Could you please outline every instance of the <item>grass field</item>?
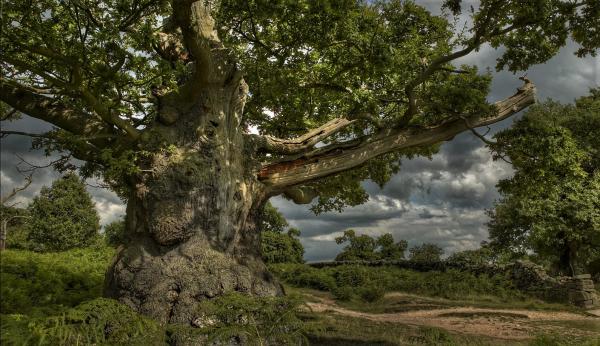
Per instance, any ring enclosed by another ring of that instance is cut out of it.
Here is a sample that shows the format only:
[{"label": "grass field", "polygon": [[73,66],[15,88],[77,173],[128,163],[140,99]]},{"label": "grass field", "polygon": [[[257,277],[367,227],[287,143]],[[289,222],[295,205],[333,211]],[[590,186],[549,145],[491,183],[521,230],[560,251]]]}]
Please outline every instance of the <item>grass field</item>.
[{"label": "grass field", "polygon": [[[317,271],[298,267],[304,277],[294,285],[286,284],[286,291],[304,302],[293,321],[295,329],[303,333],[312,345],[559,345],[600,345],[600,340],[594,333],[600,330],[600,318],[595,319],[572,307],[545,303],[525,297],[499,278],[477,277],[456,273],[445,274],[387,270],[380,274],[364,268],[343,268],[337,271]],[[174,345],[174,331],[185,329],[186,333],[195,333],[190,326],[161,326],[114,301],[101,298],[104,273],[114,253],[111,248],[91,248],[58,253],[40,254],[23,251],[4,251],[0,256],[1,265],[0,276],[1,309],[0,345]],[[479,333],[468,328],[475,325],[495,325],[512,329],[516,323],[524,330],[509,330],[515,335],[525,335],[521,338],[505,338],[486,331]],[[260,310],[261,316],[273,316],[267,309],[280,307],[280,303],[263,304],[253,299],[236,298],[237,302],[226,303]],[[384,291],[369,292],[373,287],[364,284],[369,281],[387,284]],[[540,314],[556,314],[559,319],[540,319]],[[344,287],[351,295],[340,298],[339,287]],[[497,283],[501,285],[487,294],[489,286]],[[293,274],[278,272],[285,281]],[[272,323],[267,319],[259,319],[257,323]],[[461,277],[462,283],[451,283]],[[299,283],[310,283],[301,288]]]}]

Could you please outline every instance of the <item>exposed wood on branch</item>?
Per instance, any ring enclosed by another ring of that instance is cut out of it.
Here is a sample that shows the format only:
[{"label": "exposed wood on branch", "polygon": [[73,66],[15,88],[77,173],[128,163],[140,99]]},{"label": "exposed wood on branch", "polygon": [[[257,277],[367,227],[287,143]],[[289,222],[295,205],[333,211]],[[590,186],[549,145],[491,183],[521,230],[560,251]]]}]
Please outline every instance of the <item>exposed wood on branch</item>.
[{"label": "exposed wood on branch", "polygon": [[349,120],[345,118],[336,118],[321,126],[310,131],[303,135],[302,136],[290,139],[282,139],[270,136],[258,136],[254,135],[259,144],[259,148],[268,152],[282,154],[294,154],[306,151],[321,141],[334,134],[346,127],[355,122],[355,120]]},{"label": "exposed wood on branch", "polygon": [[266,165],[262,167],[258,174],[259,179],[268,186],[275,194],[289,187],[305,183],[359,166],[371,159],[386,153],[411,147],[432,145],[452,138],[463,131],[482,126],[486,126],[503,120],[515,114],[535,102],[535,86],[530,81],[525,80],[526,84],[514,95],[495,104],[496,112],[489,116],[471,116],[464,119],[458,118],[437,126],[421,129],[391,129],[383,130],[366,141],[358,142],[356,146],[328,151],[326,148],[322,148],[323,154],[308,158],[304,157],[289,161]]}]

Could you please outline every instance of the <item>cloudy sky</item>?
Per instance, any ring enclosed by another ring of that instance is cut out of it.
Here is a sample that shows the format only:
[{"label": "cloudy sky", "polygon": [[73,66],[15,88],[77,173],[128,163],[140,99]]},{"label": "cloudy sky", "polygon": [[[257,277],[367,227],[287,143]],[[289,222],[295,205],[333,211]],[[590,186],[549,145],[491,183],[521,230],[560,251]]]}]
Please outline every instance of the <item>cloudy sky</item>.
[{"label": "cloudy sky", "polygon": [[[405,239],[412,245],[424,242],[431,242],[440,245],[447,254],[457,251],[475,248],[487,237],[485,209],[490,208],[498,196],[495,186],[499,179],[510,177],[512,172],[509,164],[491,161],[491,156],[480,140],[469,133],[464,133],[442,145],[440,152],[430,160],[422,158],[402,161],[402,170],[382,189],[368,180],[363,183],[370,196],[369,201],[363,205],[346,209],[343,213],[332,212],[316,216],[309,211],[307,206],[299,206],[280,198],[273,198],[272,203],[279,209],[292,225],[302,231],[301,240],[306,250],[305,259],[310,261],[332,259],[340,249],[333,239],[349,227],[360,233],[379,234],[391,232],[396,240]],[[600,58],[581,59],[574,56],[575,46],[571,44],[561,50],[559,54],[545,64],[532,67],[526,74],[537,86],[539,100],[552,99],[567,103],[587,93],[590,88],[600,86]],[[23,137],[9,136],[2,139],[0,180],[2,196],[23,183],[23,177],[17,171],[15,167],[19,160],[16,155],[27,161],[42,165],[50,160],[40,151],[30,150],[30,139]],[[114,193],[102,188],[94,187],[94,181],[88,189],[94,200],[103,224],[121,217],[125,210],[124,205]],[[492,103],[511,95],[521,84],[517,75],[504,71],[495,74],[489,99]],[[48,168],[36,171],[32,185],[13,201],[24,208],[43,185],[49,185],[59,175]],[[483,70],[494,67],[498,52],[485,46],[480,51],[462,59],[459,63],[474,64]],[[2,125],[3,129],[23,130],[29,132],[41,132],[50,127],[34,118],[24,117],[20,121]],[[515,117],[493,126],[491,133],[511,125]],[[439,1],[416,1],[434,10],[439,8]]]}]

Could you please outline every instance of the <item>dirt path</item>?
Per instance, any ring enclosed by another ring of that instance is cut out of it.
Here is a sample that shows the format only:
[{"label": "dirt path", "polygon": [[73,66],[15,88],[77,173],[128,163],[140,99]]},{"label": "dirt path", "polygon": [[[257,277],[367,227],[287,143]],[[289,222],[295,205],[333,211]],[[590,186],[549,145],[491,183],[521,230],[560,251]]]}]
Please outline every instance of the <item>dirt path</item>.
[{"label": "dirt path", "polygon": [[[537,311],[513,309],[497,309],[466,307],[455,307],[387,313],[369,313],[351,310],[338,306],[332,299],[318,298],[319,302],[307,303],[314,312],[332,312],[352,317],[369,319],[375,321],[400,323],[409,325],[428,326],[442,328],[452,332],[477,335],[482,335],[497,338],[513,340],[524,340],[541,333],[559,333],[563,335],[584,336],[600,336],[600,318],[562,311]],[[400,293],[392,293],[397,296]]]}]

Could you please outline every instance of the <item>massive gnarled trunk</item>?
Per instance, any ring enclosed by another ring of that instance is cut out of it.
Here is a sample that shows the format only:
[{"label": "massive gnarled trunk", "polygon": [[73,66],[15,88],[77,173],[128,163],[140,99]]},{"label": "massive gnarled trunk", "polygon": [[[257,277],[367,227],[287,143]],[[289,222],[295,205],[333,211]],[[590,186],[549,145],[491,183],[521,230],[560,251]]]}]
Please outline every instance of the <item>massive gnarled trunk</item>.
[{"label": "massive gnarled trunk", "polygon": [[[119,253],[107,277],[107,294],[120,300],[136,310],[162,322],[190,324],[200,313],[196,308],[199,301],[221,295],[227,291],[238,291],[260,296],[281,294],[281,287],[268,272],[260,257],[259,234],[257,222],[266,199],[264,187],[252,173],[253,164],[245,148],[240,124],[243,105],[247,89],[242,79],[235,79],[218,88],[199,90],[200,98],[183,113],[176,114],[177,123],[169,125],[158,125],[152,131],[152,137],[167,141],[169,149],[154,153],[134,182],[134,187],[128,202],[126,223],[131,242]],[[175,112],[177,108],[173,107],[168,111]]]}]

